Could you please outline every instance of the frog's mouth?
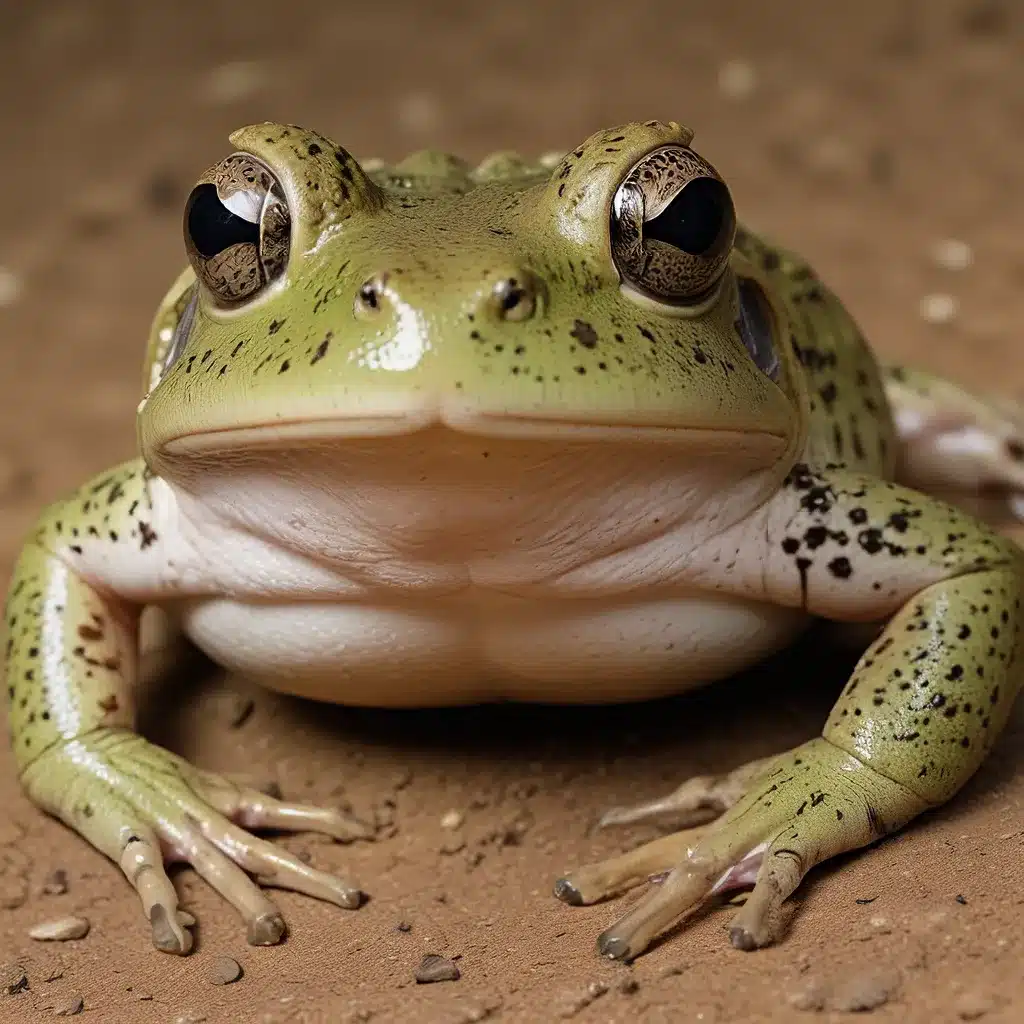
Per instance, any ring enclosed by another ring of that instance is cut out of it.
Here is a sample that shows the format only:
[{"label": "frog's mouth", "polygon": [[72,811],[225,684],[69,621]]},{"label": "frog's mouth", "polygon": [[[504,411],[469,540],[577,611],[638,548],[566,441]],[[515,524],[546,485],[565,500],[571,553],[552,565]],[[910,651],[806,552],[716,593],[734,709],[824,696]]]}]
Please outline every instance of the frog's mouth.
[{"label": "frog's mouth", "polygon": [[658,444],[708,455],[741,456],[764,465],[784,456],[790,440],[783,431],[743,426],[739,428],[704,425],[683,426],[673,422],[615,420],[610,418],[598,422],[539,413],[495,412],[448,406],[400,413],[374,409],[373,414],[283,418],[273,422],[208,428],[173,437],[159,444],[160,452],[171,459],[194,455],[213,456],[248,450],[286,450],[309,444],[406,437],[439,431],[470,437],[531,441]]}]

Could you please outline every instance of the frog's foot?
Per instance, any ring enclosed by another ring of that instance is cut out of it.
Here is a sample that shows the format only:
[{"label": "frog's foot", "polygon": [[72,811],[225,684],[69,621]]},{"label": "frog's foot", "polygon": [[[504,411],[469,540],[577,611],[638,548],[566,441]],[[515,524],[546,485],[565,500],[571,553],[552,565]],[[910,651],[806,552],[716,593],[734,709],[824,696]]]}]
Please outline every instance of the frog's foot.
[{"label": "frog's foot", "polygon": [[284,937],[286,927],[282,915],[257,884],[298,891],[352,910],[364,900],[361,890],[352,883],[313,868],[282,848],[252,835],[238,826],[314,830],[345,841],[372,835],[371,828],[341,812],[285,802],[191,767],[187,762],[126,730],[99,730],[44,753],[27,768],[23,779],[30,795],[117,863],[138,893],[158,950],[184,955],[192,949],[191,916],[179,908],[177,894],[164,866],[168,862],[187,862],[235,908],[246,924],[249,944],[274,945]]},{"label": "frog's foot", "polygon": [[819,738],[778,758],[753,781],[746,794],[722,818],[705,828],[666,836],[617,858],[581,869],[558,882],[555,892],[569,903],[588,903],[632,885],[671,866],[668,876],[598,938],[598,952],[611,959],[631,960],[644,951],[656,937],[694,913],[713,895],[754,885],[752,893],[731,924],[730,940],[737,949],[752,950],[774,941],[780,907],[812,867],[836,855],[868,844],[901,826],[925,808],[920,798],[826,741]]}]

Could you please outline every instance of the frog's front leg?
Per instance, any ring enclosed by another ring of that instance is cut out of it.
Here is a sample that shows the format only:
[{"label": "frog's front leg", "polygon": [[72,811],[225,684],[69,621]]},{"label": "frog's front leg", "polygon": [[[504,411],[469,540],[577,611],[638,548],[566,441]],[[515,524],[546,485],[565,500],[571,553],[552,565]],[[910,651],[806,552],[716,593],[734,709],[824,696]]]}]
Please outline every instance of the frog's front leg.
[{"label": "frog's front leg", "polygon": [[[281,848],[250,835],[244,828],[265,827],[321,831],[346,841],[370,833],[365,825],[338,812],[283,802],[198,769],[133,732],[138,619],[147,591],[167,586],[171,571],[160,549],[163,526],[144,467],[138,462],[124,465],[84,488],[75,498],[50,508],[20,555],[8,596],[6,670],[13,744],[23,784],[30,798],[83,836],[120,866],[139,894],[157,948],[183,955],[193,942],[164,861],[187,861],[236,908],[244,919],[251,944],[276,944],[286,929],[279,911],[249,876],[264,884],[297,890],[351,908],[362,902],[356,886],[314,869]],[[96,579],[120,575],[128,597]]]},{"label": "frog's front leg", "polygon": [[773,941],[776,911],[815,864],[877,840],[954,795],[982,762],[1005,724],[1021,680],[1018,669],[1024,560],[1015,546],[957,509],[884,481],[835,468],[817,471],[803,465],[794,468],[780,494],[762,511],[691,555],[689,573],[713,589],[753,595],[840,621],[890,620],[863,656],[834,707],[821,736],[777,758],[750,785],[745,795],[712,825],[700,831],[669,836],[609,862],[584,868],[560,881],[555,891],[565,898],[587,892],[587,902],[671,867],[668,877],[600,937],[599,949],[610,958],[634,958],[660,933],[686,917],[713,893],[755,882],[753,893],[732,924],[731,939],[737,948],[753,949]]}]

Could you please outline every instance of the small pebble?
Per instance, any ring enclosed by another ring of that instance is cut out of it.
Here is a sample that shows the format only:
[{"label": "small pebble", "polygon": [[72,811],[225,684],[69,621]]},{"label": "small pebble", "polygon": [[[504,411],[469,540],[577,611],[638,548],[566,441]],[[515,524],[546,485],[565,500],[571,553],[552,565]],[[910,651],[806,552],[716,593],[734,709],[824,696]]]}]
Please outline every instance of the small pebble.
[{"label": "small pebble", "polygon": [[56,1005],[54,1009],[54,1014],[58,1016],[72,1016],[81,1013],[84,1008],[84,1000],[81,994],[77,993],[73,993],[64,1000]]},{"label": "small pebble", "polygon": [[889,919],[883,916],[873,916],[870,920],[870,924],[873,930],[878,934],[886,935],[892,933],[892,927]]},{"label": "small pebble", "polygon": [[450,830],[454,830],[460,828],[464,822],[464,816],[462,812],[452,809],[445,813],[442,817],[440,823],[442,828]]},{"label": "small pebble", "polygon": [[40,941],[64,941],[82,939],[88,934],[90,927],[89,921],[82,917],[70,916],[41,923],[30,929],[28,933],[31,938]]},{"label": "small pebble", "polygon": [[204,1024],[208,1019],[205,1015],[198,1013],[188,1013],[188,1012],[178,1016],[175,1020],[174,1024]]},{"label": "small pebble", "polygon": [[969,1021],[978,1020],[990,1012],[994,1007],[994,1003],[991,997],[979,992],[967,992],[960,996],[955,1002],[955,1012],[960,1020]]},{"label": "small pebble", "polygon": [[396,930],[403,933],[408,933],[412,931],[412,924],[402,919],[396,926]]},{"label": "small pebble", "polygon": [[722,94],[731,99],[744,99],[753,93],[757,84],[756,72],[751,64],[741,59],[736,59],[726,62],[718,71],[718,88]]},{"label": "small pebble", "polygon": [[627,977],[620,982],[617,987],[619,992],[626,995],[632,995],[638,992],[640,987],[639,983],[634,977]]},{"label": "small pebble", "polygon": [[956,902],[961,905],[967,905],[968,903],[967,899],[961,894],[957,894],[955,898]]},{"label": "small pebble", "polygon": [[459,969],[453,961],[437,954],[427,954],[423,958],[414,975],[417,984],[426,984],[447,981],[457,981],[461,976]]},{"label": "small pebble", "polygon": [[228,956],[219,956],[213,962],[207,973],[208,980],[213,984],[220,986],[234,983],[242,977],[243,970],[240,964],[234,959]]},{"label": "small pebble", "polygon": [[973,253],[971,247],[966,243],[957,239],[944,239],[935,243],[931,250],[931,258],[936,265],[943,269],[951,271],[961,271],[968,268],[973,260]]},{"label": "small pebble", "polygon": [[65,869],[56,869],[48,875],[42,886],[42,891],[47,894],[52,895],[59,895],[68,892],[68,877]]},{"label": "small pebble", "polygon": [[22,288],[20,280],[16,277],[14,273],[0,266],[0,307],[12,305],[17,301],[21,294]]},{"label": "small pebble", "polygon": [[926,322],[937,325],[943,325],[952,322],[957,313],[957,303],[955,298],[949,294],[935,293],[923,297],[920,304],[920,315]]},{"label": "small pebble", "polygon": [[0,995],[13,995],[29,990],[29,981],[26,971],[20,964],[0,964]]}]

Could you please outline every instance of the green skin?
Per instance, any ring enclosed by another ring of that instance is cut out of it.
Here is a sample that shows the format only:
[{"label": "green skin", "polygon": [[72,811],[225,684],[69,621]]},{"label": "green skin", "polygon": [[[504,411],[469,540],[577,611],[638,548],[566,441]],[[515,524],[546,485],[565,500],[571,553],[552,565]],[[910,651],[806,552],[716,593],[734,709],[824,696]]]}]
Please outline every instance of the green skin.
[{"label": "green skin", "polygon": [[[45,511],[20,555],[7,599],[7,674],[12,742],[28,796],[118,863],[138,892],[158,949],[183,954],[191,949],[190,916],[180,910],[164,861],[187,860],[239,910],[253,944],[279,942],[285,922],[257,882],[292,888],[349,908],[361,902],[357,886],[313,869],[244,829],[270,826],[315,829],[347,841],[372,831],[346,814],[278,801],[193,767],[133,732],[139,617],[144,607],[233,590],[182,559],[168,502],[201,502],[202,484],[277,430],[294,444],[323,439],[329,424],[377,415],[385,400],[428,411],[424,430],[494,438],[496,447],[520,445],[519,424],[540,422],[554,439],[567,422],[596,428],[589,445],[656,444],[667,430],[699,454],[736,453],[749,486],[726,492],[715,530],[700,536],[681,571],[702,593],[839,621],[887,623],[858,664],[819,737],[788,753],[721,776],[691,779],[669,797],[606,815],[606,824],[670,817],[681,826],[698,824],[714,806],[721,817],[559,879],[555,892],[569,903],[593,903],[670,868],[670,874],[598,940],[603,955],[629,959],[701,904],[724,875],[756,887],[731,927],[732,944],[750,950],[774,940],[777,909],[814,864],[877,840],[953,796],[978,768],[1001,733],[1017,692],[1023,561],[1017,547],[965,512],[902,485],[917,482],[948,490],[1022,486],[1016,412],[918,372],[880,369],[848,314],[803,261],[741,229],[713,295],[700,306],[670,308],[625,288],[608,244],[611,198],[630,167],[658,145],[688,146],[692,133],[678,125],[647,122],[598,133],[559,162],[531,163],[500,153],[474,169],[447,155],[423,152],[392,168],[363,168],[333,141],[298,128],[267,124],[241,129],[231,141],[269,166],[281,183],[292,220],[290,257],[282,279],[236,309],[223,310],[203,287],[187,347],[164,375],[168,338],[196,276],[189,269],[174,285],[153,322],[138,420],[140,458],[111,470]],[[760,371],[737,336],[737,279],[759,281],[770,302],[781,372],[777,383]],[[980,431],[992,445],[954,457],[945,456],[941,441],[962,428]],[[387,368],[412,317],[421,352],[398,376]],[[503,310],[496,285],[513,278],[525,285],[524,305]],[[324,699],[369,703],[367,692],[332,692],[321,683],[302,692]],[[553,682],[542,693],[549,700],[581,698]],[[632,700],[652,693],[627,681],[616,697]],[[359,299],[366,281],[376,281],[376,301]],[[796,632],[779,628],[777,647]]]}]

